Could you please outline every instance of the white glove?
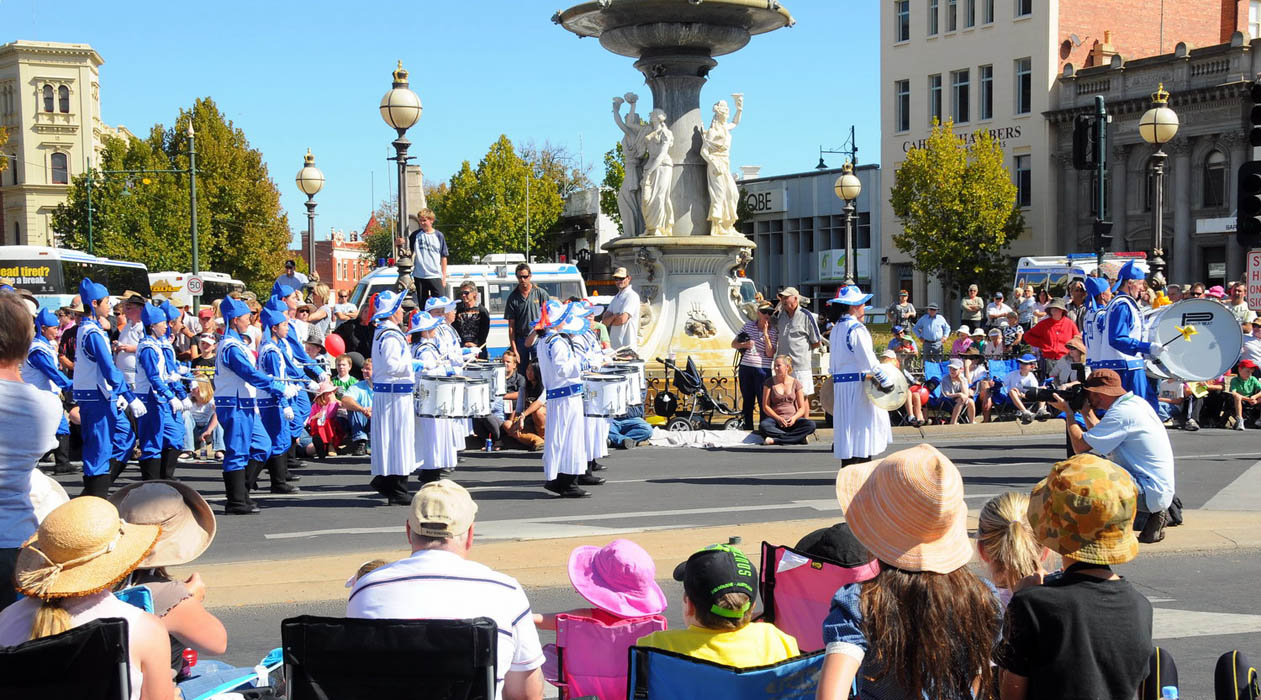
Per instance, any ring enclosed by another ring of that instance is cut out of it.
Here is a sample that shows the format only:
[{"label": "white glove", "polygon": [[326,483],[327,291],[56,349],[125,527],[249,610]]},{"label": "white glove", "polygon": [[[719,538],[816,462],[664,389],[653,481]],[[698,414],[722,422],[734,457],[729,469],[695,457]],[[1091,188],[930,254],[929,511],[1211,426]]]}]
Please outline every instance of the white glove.
[{"label": "white glove", "polygon": [[182,402],[178,397],[173,397],[175,398],[170,399],[168,403],[173,412],[177,413],[181,412],[185,410],[184,406]]},{"label": "white glove", "polygon": [[132,400],[128,405],[131,415],[135,418],[143,417],[147,412],[147,410],[143,403],[138,398]]},{"label": "white glove", "polygon": [[282,412],[282,415],[285,421],[293,421],[295,413],[291,407],[285,406]]},{"label": "white glove", "polygon": [[879,366],[874,369],[872,373],[875,378],[882,389],[889,389],[894,385],[886,370],[882,367]]},{"label": "white glove", "polygon": [[323,372],[320,376],[318,380],[320,383],[331,380],[331,375],[327,372]]},{"label": "white glove", "polygon": [[1150,357],[1157,360],[1167,352],[1166,348],[1162,345],[1155,344],[1151,344],[1148,353]]},{"label": "white glove", "polygon": [[285,398],[290,399],[294,398],[299,393],[299,389],[298,385],[291,383],[287,383],[284,390],[284,394]]},{"label": "white glove", "polygon": [[122,411],[126,410],[128,403],[125,397],[119,396],[116,401],[117,410]]},{"label": "white glove", "polygon": [[[306,386],[306,390],[311,393],[316,393],[319,389],[320,383],[312,380],[308,382]],[[321,376],[326,376],[325,374]]]},{"label": "white glove", "polygon": [[183,377],[192,377],[192,371],[190,367],[184,366],[179,366],[177,374]]}]

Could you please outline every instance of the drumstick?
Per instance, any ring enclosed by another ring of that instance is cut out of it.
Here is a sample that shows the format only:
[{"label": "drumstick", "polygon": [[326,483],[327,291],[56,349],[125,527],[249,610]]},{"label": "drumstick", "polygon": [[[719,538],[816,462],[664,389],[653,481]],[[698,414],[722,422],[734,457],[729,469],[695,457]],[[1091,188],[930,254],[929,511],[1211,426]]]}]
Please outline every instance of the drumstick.
[{"label": "drumstick", "polygon": [[1184,327],[1175,327],[1178,331],[1178,335],[1175,336],[1168,341],[1162,343],[1161,347],[1164,347],[1180,338],[1190,340],[1191,336],[1199,334],[1194,326],[1189,325]]}]

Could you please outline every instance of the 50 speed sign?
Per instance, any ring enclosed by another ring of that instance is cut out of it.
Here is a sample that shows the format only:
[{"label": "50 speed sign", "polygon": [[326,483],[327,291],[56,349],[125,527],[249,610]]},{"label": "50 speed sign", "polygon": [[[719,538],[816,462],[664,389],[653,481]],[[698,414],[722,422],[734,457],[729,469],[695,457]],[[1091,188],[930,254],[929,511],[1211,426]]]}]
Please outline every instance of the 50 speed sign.
[{"label": "50 speed sign", "polygon": [[194,275],[189,277],[186,284],[187,291],[191,295],[197,296],[202,294],[204,287],[203,279],[199,276]]}]

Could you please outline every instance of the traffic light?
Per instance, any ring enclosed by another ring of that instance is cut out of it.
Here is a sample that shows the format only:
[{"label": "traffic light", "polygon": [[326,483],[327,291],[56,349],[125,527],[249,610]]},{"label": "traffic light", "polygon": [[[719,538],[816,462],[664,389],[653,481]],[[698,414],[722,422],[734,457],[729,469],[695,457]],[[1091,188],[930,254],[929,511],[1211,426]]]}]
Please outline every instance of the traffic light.
[{"label": "traffic light", "polygon": [[1098,251],[1111,250],[1113,242],[1112,229],[1113,225],[1111,221],[1105,221],[1095,220],[1093,229],[1095,248]]},{"label": "traffic light", "polygon": [[[1099,136],[1100,120],[1094,116],[1084,115],[1079,115],[1074,119],[1073,142],[1073,164],[1075,169],[1082,170],[1093,170],[1097,168],[1100,160],[1100,141]],[[1260,138],[1261,133],[1257,133]]]},{"label": "traffic light", "polygon": [[1251,145],[1255,147],[1261,147],[1261,82],[1254,82],[1250,89],[1250,95],[1253,105],[1250,110],[1249,117],[1248,138]]},{"label": "traffic light", "polygon": [[[1248,249],[1261,246],[1261,161],[1250,161],[1241,165],[1238,172],[1237,227],[1237,239],[1240,245]],[[1257,127],[1253,127],[1256,134]],[[1254,107],[1254,112],[1259,107]]]}]

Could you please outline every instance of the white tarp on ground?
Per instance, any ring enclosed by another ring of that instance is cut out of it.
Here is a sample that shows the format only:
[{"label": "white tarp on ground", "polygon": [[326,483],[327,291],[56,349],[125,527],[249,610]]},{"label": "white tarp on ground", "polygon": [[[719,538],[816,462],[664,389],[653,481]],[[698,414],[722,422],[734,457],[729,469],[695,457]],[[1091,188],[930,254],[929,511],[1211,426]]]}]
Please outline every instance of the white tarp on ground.
[{"label": "white tarp on ground", "polygon": [[753,445],[762,444],[763,439],[760,435],[748,431],[730,430],[668,431],[654,427],[653,436],[647,443],[653,446],[664,447],[690,447],[711,449],[746,444]]}]

